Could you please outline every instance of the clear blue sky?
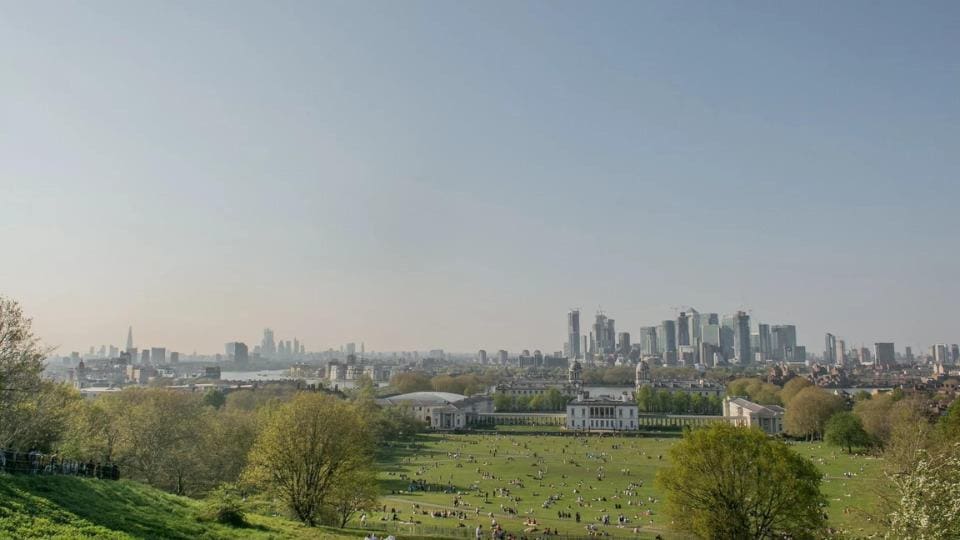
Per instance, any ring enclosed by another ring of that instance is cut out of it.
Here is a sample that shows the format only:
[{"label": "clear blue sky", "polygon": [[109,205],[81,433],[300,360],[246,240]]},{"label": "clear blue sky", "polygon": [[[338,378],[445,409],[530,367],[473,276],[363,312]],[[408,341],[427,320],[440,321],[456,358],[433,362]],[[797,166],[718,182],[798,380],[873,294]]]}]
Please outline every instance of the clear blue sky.
[{"label": "clear blue sky", "polygon": [[216,353],[227,340],[258,341],[264,325],[317,349],[363,339],[371,349],[561,349],[567,308],[581,306],[587,320],[600,305],[628,332],[671,316],[675,305],[725,313],[745,306],[766,323],[797,323],[801,342],[819,353],[827,330],[855,343],[893,340],[901,346],[960,340],[957,222],[960,191],[960,2],[253,2],[5,1],[0,3],[0,292],[22,301],[44,339],[64,352],[102,343],[121,344],[130,323],[138,345]]}]

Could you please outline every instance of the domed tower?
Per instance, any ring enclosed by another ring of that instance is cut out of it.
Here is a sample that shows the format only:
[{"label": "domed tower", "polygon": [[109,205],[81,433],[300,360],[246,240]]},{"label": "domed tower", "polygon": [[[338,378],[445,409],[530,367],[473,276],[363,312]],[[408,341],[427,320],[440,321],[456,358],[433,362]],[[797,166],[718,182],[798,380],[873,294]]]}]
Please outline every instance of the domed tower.
[{"label": "domed tower", "polygon": [[645,359],[641,359],[637,365],[636,370],[636,385],[637,389],[645,385],[649,385],[651,381],[650,368],[648,363]]},{"label": "domed tower", "polygon": [[569,368],[568,375],[568,383],[574,387],[575,391],[579,391],[582,386],[582,367],[579,361],[574,360]]}]

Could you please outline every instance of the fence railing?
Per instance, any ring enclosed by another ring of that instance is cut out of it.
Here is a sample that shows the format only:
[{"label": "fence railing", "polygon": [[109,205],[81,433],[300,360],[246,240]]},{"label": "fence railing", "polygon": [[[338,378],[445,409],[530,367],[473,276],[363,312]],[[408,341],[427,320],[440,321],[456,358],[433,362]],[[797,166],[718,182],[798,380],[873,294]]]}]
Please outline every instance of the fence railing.
[{"label": "fence railing", "polygon": [[19,452],[11,450],[0,450],[0,472],[11,474],[52,475],[63,475],[88,477],[111,480],[116,480],[120,478],[120,470],[116,464],[66,459],[54,454],[45,454],[37,452]]}]

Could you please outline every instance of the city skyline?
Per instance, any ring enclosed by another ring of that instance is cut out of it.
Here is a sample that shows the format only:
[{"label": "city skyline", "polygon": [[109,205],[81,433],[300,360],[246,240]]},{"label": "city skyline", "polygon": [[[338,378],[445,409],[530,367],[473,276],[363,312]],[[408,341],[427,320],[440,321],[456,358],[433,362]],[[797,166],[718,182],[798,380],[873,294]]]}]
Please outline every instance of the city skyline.
[{"label": "city skyline", "polygon": [[848,347],[884,341],[917,348],[954,340],[959,258],[952,226],[960,193],[960,110],[956,3],[842,3],[828,6],[642,2],[594,6],[573,2],[497,4],[306,4],[287,10],[256,2],[170,4],[103,1],[98,7],[38,1],[5,4],[0,10],[0,230],[8,256],[0,266],[0,292],[21,302],[43,340],[61,353],[118,341],[129,324],[138,328],[138,340],[182,351],[221,351],[225,342],[253,338],[270,325],[317,347],[362,338],[378,350],[562,349],[562,315],[572,306],[607,308],[619,331],[635,331],[676,315],[672,307],[687,302],[726,314],[750,308],[764,321],[791,321],[810,352],[820,352],[826,331],[841,336]]}]

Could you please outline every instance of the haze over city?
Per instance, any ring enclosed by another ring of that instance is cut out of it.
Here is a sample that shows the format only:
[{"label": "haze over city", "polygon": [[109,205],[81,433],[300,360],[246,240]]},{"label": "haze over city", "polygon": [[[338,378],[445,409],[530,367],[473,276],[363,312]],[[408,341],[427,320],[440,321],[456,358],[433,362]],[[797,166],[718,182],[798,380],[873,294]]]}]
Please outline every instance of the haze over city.
[{"label": "haze over city", "polygon": [[960,9],[957,4],[864,3],[726,6],[717,4],[619,3],[597,11],[582,3],[253,3],[3,2],[0,6],[0,229],[4,243],[0,284],[34,319],[37,334],[62,354],[104,343],[121,344],[131,324],[140,343],[183,351],[220,352],[229,340],[256,342],[266,326],[319,350],[354,341],[376,350],[561,349],[567,309],[581,307],[586,320],[601,306],[628,332],[675,316],[678,305],[727,314],[749,308],[758,320],[795,324],[810,351],[820,351],[825,331],[838,333],[851,345],[887,341],[920,348],[954,338],[960,285],[955,235],[960,163]]}]

